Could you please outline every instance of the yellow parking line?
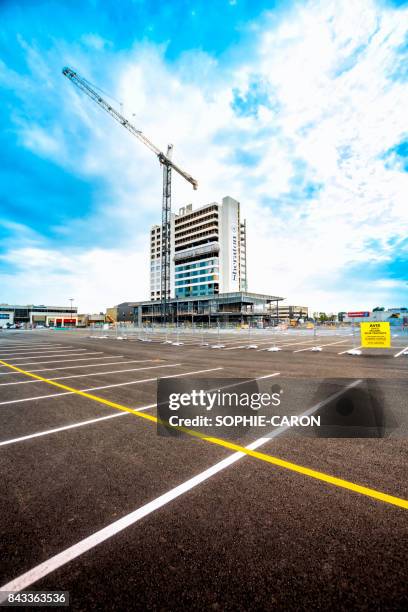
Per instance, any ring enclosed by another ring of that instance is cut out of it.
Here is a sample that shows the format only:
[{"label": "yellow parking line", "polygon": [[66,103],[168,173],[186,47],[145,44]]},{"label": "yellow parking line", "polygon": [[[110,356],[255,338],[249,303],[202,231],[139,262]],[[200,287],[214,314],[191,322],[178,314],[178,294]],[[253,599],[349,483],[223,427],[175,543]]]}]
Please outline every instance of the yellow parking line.
[{"label": "yellow parking line", "polygon": [[66,391],[72,392],[83,397],[87,398],[117,409],[134,414],[150,421],[157,422],[157,418],[153,416],[134,409],[129,408],[117,403],[89,393],[70,387],[70,386],[53,381],[38,375],[24,370],[6,362],[0,360],[0,364],[8,367],[22,374],[41,381]]},{"label": "yellow parking line", "polygon": [[[321,472],[256,451],[247,448],[227,441],[219,438],[208,436],[196,431],[180,427],[179,429],[191,436],[236,452],[241,452],[249,456],[320,481],[370,497],[374,499],[406,509],[408,509],[408,500],[394,496],[339,478]],[[160,422],[155,416],[125,406],[100,397],[48,379],[24,370],[4,361],[0,360],[0,364],[27,376],[37,379],[56,387],[98,402],[121,411],[130,413],[144,419],[156,423]]]}]

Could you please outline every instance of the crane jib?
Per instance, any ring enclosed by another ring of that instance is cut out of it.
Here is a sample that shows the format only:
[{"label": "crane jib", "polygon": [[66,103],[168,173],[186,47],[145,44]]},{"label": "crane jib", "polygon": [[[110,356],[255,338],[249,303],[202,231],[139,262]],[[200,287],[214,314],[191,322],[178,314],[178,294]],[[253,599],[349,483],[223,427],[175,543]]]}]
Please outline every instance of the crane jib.
[{"label": "crane jib", "polygon": [[62,71],[63,75],[70,79],[73,83],[131,133],[147,146],[150,150],[156,154],[160,162],[163,166],[163,190],[162,213],[162,240],[161,263],[161,301],[163,317],[163,322],[167,322],[168,301],[170,297],[170,265],[171,251],[170,246],[171,192],[171,171],[174,170],[193,186],[195,191],[198,186],[197,181],[187,173],[173,163],[168,155],[171,153],[172,146],[168,147],[167,156],[134,126],[118,111],[109,104],[100,94],[95,91],[93,86],[85,79],[81,77],[74,71],[68,67],[64,67]]}]

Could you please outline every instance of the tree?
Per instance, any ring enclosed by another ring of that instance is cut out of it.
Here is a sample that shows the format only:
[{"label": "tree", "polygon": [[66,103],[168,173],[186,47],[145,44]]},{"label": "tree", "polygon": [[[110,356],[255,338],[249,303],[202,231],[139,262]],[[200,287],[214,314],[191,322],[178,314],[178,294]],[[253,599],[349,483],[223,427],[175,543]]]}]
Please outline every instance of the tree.
[{"label": "tree", "polygon": [[374,308],[373,307],[373,312],[382,312],[386,309],[383,307],[378,306]]}]

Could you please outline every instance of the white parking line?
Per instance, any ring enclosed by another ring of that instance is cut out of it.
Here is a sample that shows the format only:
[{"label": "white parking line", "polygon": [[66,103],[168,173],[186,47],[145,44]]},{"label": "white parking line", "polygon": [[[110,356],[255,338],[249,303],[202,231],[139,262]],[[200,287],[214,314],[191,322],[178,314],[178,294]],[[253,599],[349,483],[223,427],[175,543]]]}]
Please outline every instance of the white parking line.
[{"label": "white parking line", "polygon": [[[322,347],[334,345],[347,342],[349,340],[340,340],[342,341],[338,341],[326,344],[319,344],[320,347]],[[307,348],[299,349],[292,352],[296,353],[306,351],[311,351],[313,347],[308,347]]]},{"label": "white parking line", "polygon": [[10,344],[12,343],[7,344],[3,343],[4,344],[0,344],[0,349],[13,349],[15,348],[20,349],[41,348],[56,347],[60,347],[64,346],[64,345],[60,343],[38,344]]},{"label": "white parking line", "polygon": [[71,344],[60,343],[58,344],[31,344],[19,345],[15,346],[14,344],[0,345],[0,352],[5,351],[7,354],[11,351],[16,351],[20,352],[25,351],[38,351],[41,349],[48,350],[57,348],[61,349],[62,348],[75,348],[75,345]]},{"label": "white parking line", "polygon": [[[94,424],[94,423],[120,417],[126,416],[130,414],[125,412],[116,412],[103,417],[98,417],[94,419],[83,421],[69,425],[56,428],[12,439],[0,442],[0,447],[16,443],[22,442],[27,440],[52,434],[88,425]],[[156,406],[156,404],[151,404],[136,409],[139,411],[143,411]]]},{"label": "white parking line", "polygon": [[[289,346],[309,344],[317,341],[315,340],[305,340],[303,341],[286,343],[278,342],[274,344],[272,343],[271,342],[270,346],[278,346],[283,349]],[[266,347],[268,348],[258,349],[257,353],[258,352],[267,351],[269,347]]]},{"label": "white parking line", "polygon": [[[223,350],[225,350],[225,351],[229,350],[240,349],[246,348],[249,344],[255,344],[259,345],[268,344],[272,343],[275,340],[272,338],[269,340],[261,340],[259,341],[255,338],[249,338],[245,340],[243,340],[244,344],[237,345],[233,346],[229,346]],[[219,341],[224,344],[223,340]],[[279,341],[277,342],[281,342],[283,341]]]},{"label": "white parking line", "polygon": [[[304,340],[294,343],[285,341],[285,339],[274,342],[274,340],[272,337],[269,341],[264,341],[258,342],[255,338],[251,343],[253,342],[254,344],[261,345],[261,344],[278,345],[283,348],[294,345],[299,344],[305,344],[313,340]],[[249,342],[246,344],[237,346],[229,347],[224,349],[225,351],[230,350],[242,348],[246,348],[248,346]],[[257,353],[258,352],[267,351],[267,347],[262,349],[258,349]]]},{"label": "white parking line", "polygon": [[[98,376],[112,374],[132,372],[145,370],[150,369],[155,369],[167,366],[163,365],[158,365],[154,366],[148,366],[139,368],[135,368],[119,370],[111,371],[97,372],[82,374],[77,374],[65,376],[56,377],[47,379],[52,381],[61,380],[84,377]],[[22,381],[4,383],[0,383],[0,386],[5,386],[25,384],[44,383],[44,381],[38,380],[26,380]],[[172,367],[179,365],[183,364],[172,364]]]},{"label": "white parking line", "polygon": [[[145,363],[155,361],[154,359],[146,359],[144,360],[140,360],[118,361],[105,363],[89,364],[85,364],[74,366],[66,366],[54,368],[43,368],[39,369],[27,370],[25,371],[34,373],[39,372],[65,370],[73,369],[86,368],[105,366],[112,365],[122,365],[132,363]],[[20,374],[22,373],[13,371],[14,372],[0,372],[0,376]],[[96,360],[109,359],[113,358],[115,356],[109,356],[107,357],[91,358]],[[118,358],[122,358],[123,356],[119,354]]]},{"label": "white parking line", "polygon": [[[146,361],[153,361],[153,359],[141,359],[138,361],[113,361],[110,363],[86,363],[85,365],[75,366],[65,366],[61,368],[41,368],[41,370],[25,370],[28,372],[52,372],[55,370],[72,370],[75,368],[95,368],[101,365],[114,365],[117,363],[142,363]],[[26,363],[23,365],[40,365],[44,363],[67,363],[74,360],[76,364],[77,361],[95,361],[98,359],[113,359],[114,357],[121,358],[124,356],[122,355],[110,355],[107,357],[88,357],[84,359],[61,359],[58,361],[35,361],[32,363]],[[0,372],[0,376],[11,376],[14,374],[21,374],[21,372]]]},{"label": "white parking line", "polygon": [[65,343],[59,343],[39,344],[35,344],[29,343],[31,344],[19,345],[10,344],[6,345],[0,345],[0,350],[4,350],[8,351],[14,349],[23,351],[28,350],[46,348],[44,349],[55,348],[60,348],[64,347],[69,348],[74,348],[74,345],[69,345]]},{"label": "white parking line", "polygon": [[[28,440],[29,439],[40,437],[67,430],[92,424],[112,418],[116,417],[129,415],[130,413],[126,412],[114,413],[103,417],[97,417],[93,419],[79,422],[69,425],[51,429],[39,432],[0,442],[0,446],[4,446]],[[258,377],[254,380],[260,380],[269,378],[279,376],[281,372],[274,372],[274,373]],[[139,411],[143,411],[148,409],[157,407],[157,403],[149,404],[135,409]]]},{"label": "white parking line", "polygon": [[347,353],[348,351],[354,349],[352,348],[360,349],[363,347],[361,346],[357,347],[353,347],[349,348],[344,351],[338,353],[338,355],[341,355]]},{"label": "white parking line", "polygon": [[29,351],[28,354],[24,353],[15,353],[15,352],[8,354],[4,354],[0,355],[0,358],[8,358],[12,357],[18,359],[27,359],[31,358],[34,359],[39,358],[43,356],[46,357],[51,356],[49,357],[58,356],[53,354],[61,352],[59,351],[64,351],[64,354],[78,354],[82,353],[87,352],[87,349],[83,349],[73,348],[69,349],[63,348],[53,349],[46,352],[44,351]]},{"label": "white parking line", "polygon": [[404,348],[393,356],[396,357],[394,358],[398,357],[403,354],[408,350],[408,346]]},{"label": "white parking line", "polygon": [[[33,365],[45,363],[60,363],[69,360],[65,360],[51,361],[36,361],[28,363],[23,361],[22,365]],[[67,354],[52,355],[53,359],[56,357],[62,357],[67,355],[70,357],[78,355],[83,357],[84,353],[70,353]],[[87,353],[88,355],[92,355],[103,354],[105,351],[96,351]],[[17,360],[14,359],[9,362],[17,365],[22,361],[21,359]],[[79,361],[80,359],[76,360],[70,360],[73,361]],[[30,357],[26,357],[25,359],[30,359]],[[4,368],[5,366],[0,366]]]},{"label": "white parking line", "polygon": [[[22,591],[39,580],[110,538],[189,491],[233,464],[247,456],[244,452],[239,451],[233,453],[219,462],[155,499],[76,543],[7,583],[0,588],[0,603],[7,598],[7,591]],[[289,427],[279,427],[266,437],[259,438],[244,448],[251,450],[255,450],[266,444],[270,440],[279,436],[286,431]],[[311,415],[319,409],[349,389],[359,384],[361,379],[350,384],[341,392],[335,394],[304,412],[299,417]]]},{"label": "white parking line", "polygon": [[0,342],[0,348],[3,347],[23,347],[21,348],[27,347],[50,346],[60,346],[65,343],[45,342],[26,342],[22,343],[8,342]]},{"label": "white parking line", "polygon": [[[66,351],[68,354],[72,351],[85,351],[89,349],[82,349],[64,346],[64,347],[55,348],[49,349],[43,349],[40,351],[13,351],[9,353],[0,353],[0,360],[4,357],[11,357],[14,355],[17,357],[21,357],[21,359],[27,359],[32,356],[34,360],[36,355],[44,355],[46,358],[49,354],[51,357],[53,353],[57,353],[61,351]],[[23,356],[27,354],[27,357]]]},{"label": "white parking line", "polygon": [[[21,398],[19,399],[0,402],[0,406],[21,403],[29,401],[34,401],[44,399],[76,394],[72,391],[66,392],[26,398]],[[138,384],[149,382],[156,381],[157,377],[133,381],[132,381],[101,386],[91,388],[81,389],[79,391],[85,392],[97,390],[101,390]],[[195,374],[219,370],[223,369],[223,366],[214,368],[177,374],[163,377],[164,378],[170,378]],[[167,364],[159,367],[176,367],[182,364]]]}]

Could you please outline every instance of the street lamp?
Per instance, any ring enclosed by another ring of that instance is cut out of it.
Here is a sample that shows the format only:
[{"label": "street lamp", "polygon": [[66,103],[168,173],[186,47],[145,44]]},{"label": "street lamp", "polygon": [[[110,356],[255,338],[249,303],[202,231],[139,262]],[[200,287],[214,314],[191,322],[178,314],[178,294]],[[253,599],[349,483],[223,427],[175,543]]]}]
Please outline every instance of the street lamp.
[{"label": "street lamp", "polygon": [[74,300],[74,298],[69,298],[70,304],[70,308],[71,320],[70,324],[72,325],[73,313],[73,306],[72,304]]}]

